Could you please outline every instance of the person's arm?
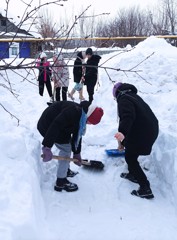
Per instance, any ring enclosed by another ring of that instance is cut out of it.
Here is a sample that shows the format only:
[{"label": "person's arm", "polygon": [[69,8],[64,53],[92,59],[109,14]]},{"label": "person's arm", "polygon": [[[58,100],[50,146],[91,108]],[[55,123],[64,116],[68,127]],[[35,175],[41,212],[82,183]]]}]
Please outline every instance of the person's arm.
[{"label": "person's arm", "polygon": [[120,120],[119,123],[118,131],[121,132],[126,138],[126,136],[130,130],[132,126],[134,121],[135,121],[136,115],[135,107],[133,103],[125,96],[120,99],[118,104]]}]

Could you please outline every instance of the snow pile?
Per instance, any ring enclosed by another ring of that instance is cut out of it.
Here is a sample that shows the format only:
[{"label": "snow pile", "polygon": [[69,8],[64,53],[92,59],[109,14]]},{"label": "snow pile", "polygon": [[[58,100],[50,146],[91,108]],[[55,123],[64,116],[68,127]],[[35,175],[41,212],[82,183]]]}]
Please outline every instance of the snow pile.
[{"label": "snow pile", "polygon": [[[158,240],[175,239],[177,232],[175,224],[177,219],[175,212],[177,199],[177,165],[176,160],[177,148],[176,144],[177,138],[176,128],[177,116],[177,108],[175,102],[177,91],[177,70],[176,66],[177,50],[164,40],[151,37],[137,45],[135,49],[118,54],[114,53],[103,55],[100,63],[104,66],[122,70],[118,71],[108,69],[107,73],[103,68],[99,68],[99,80],[100,86],[96,87],[94,103],[104,108],[105,113],[101,122],[98,126],[88,126],[86,135],[83,140],[82,158],[103,160],[105,167],[104,172],[96,173],[87,171],[72,164],[72,169],[80,171],[73,181],[79,185],[79,191],[69,194],[64,192],[58,193],[53,191],[53,186],[56,176],[57,161],[52,161],[48,163],[42,163],[40,156],[42,138],[35,127],[43,110],[47,107],[46,103],[49,98],[46,91],[43,98],[39,96],[36,77],[39,72],[31,70],[27,81],[22,78],[28,74],[23,70],[18,70],[16,75],[13,71],[7,71],[15,96],[1,85],[0,103],[4,106],[0,108],[0,150],[1,154],[0,175],[0,239],[9,240],[37,240],[41,239],[52,240],[84,240],[96,239],[100,240],[113,239],[139,240],[144,239]],[[155,199],[151,201],[136,198],[129,194],[138,185],[119,179],[120,172],[125,171],[126,165],[123,158],[117,159],[110,159],[106,157],[104,149],[118,147],[113,135],[117,132],[117,107],[112,95],[113,84],[109,78],[114,82],[119,81],[135,84],[141,97],[149,104],[159,120],[160,132],[151,155],[139,158],[142,166],[150,171],[146,172],[151,184]],[[0,83],[2,85],[7,77],[5,72],[1,72]],[[71,80],[69,89],[75,84]],[[14,117],[4,110],[3,107],[7,109]],[[84,94],[87,99],[86,88]],[[70,73],[72,78],[72,67]],[[78,96],[76,92],[76,102]],[[19,64],[19,60],[15,64]]]}]

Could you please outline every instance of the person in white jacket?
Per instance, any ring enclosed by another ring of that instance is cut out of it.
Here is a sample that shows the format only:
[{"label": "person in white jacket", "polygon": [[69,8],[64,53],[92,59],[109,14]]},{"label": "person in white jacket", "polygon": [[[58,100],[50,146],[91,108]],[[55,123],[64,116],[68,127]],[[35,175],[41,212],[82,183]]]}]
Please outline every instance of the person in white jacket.
[{"label": "person in white jacket", "polygon": [[54,97],[56,101],[60,101],[61,100],[60,93],[62,96],[62,100],[65,101],[67,100],[67,94],[69,83],[69,70],[64,60],[62,53],[58,53],[60,54],[54,54],[53,59],[54,62],[52,68],[52,79],[54,82]]}]

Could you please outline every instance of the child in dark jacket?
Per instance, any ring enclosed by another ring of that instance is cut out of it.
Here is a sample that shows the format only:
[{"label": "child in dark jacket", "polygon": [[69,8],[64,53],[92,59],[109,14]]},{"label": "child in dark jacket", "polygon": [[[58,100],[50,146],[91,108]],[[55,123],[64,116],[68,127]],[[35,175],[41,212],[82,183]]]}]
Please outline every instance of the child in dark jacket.
[{"label": "child in dark jacket", "polygon": [[88,59],[86,63],[85,79],[84,84],[86,85],[89,98],[89,102],[92,103],[93,99],[95,85],[96,85],[98,78],[98,64],[101,58],[101,56],[94,54],[91,48],[88,48],[86,51],[86,56]]},{"label": "child in dark jacket", "polygon": [[77,56],[74,62],[73,74],[75,85],[74,87],[68,95],[73,101],[74,99],[73,95],[77,90],[79,93],[79,97],[80,101],[81,101],[85,100],[83,96],[83,88],[84,82],[85,68],[83,64],[86,57],[86,56],[85,52],[81,51],[77,54]]},{"label": "child in dark jacket", "polygon": [[131,194],[139,197],[144,198],[150,199],[154,197],[150,187],[150,184],[138,161],[138,157],[141,155],[148,155],[151,153],[152,147],[156,139],[157,139],[159,130],[158,121],[156,117],[150,108],[147,103],[145,103],[141,97],[137,95],[137,90],[135,86],[131,84],[118,82],[114,86],[113,91],[113,95],[117,102],[119,121],[118,131],[115,135],[115,137],[118,141],[118,145],[119,151],[125,147],[125,160],[128,166],[128,173],[122,173],[120,177],[127,179],[140,185],[140,188],[137,190],[133,190]]},{"label": "child in dark jacket", "polygon": [[[64,157],[70,157],[72,151],[73,153],[73,158],[78,160],[77,164],[80,165],[81,163],[81,150],[82,136],[85,135],[86,129],[86,124],[90,124],[95,125],[99,123],[103,115],[103,109],[95,106],[90,105],[88,101],[83,101],[79,104],[74,102],[68,101],[60,101],[52,104],[47,108],[43,112],[37,124],[37,128],[41,135],[44,137],[42,142],[43,160],[45,162],[52,160],[53,155],[52,154],[51,149],[54,144],[58,148],[59,152],[59,156]],[[78,190],[78,186],[74,183],[68,182],[67,178],[71,171],[69,168],[69,161],[62,160],[64,161],[58,161],[57,178],[56,183],[54,188],[56,191],[60,191],[64,190],[69,192]]]},{"label": "child in dark jacket", "polygon": [[38,67],[39,71],[38,79],[39,85],[39,93],[42,97],[43,96],[44,90],[44,86],[46,85],[47,90],[50,97],[50,101],[52,102],[53,101],[53,97],[51,81],[51,73],[50,64],[48,60],[47,62],[47,55],[43,52],[42,52],[39,57],[38,61],[36,65]]}]

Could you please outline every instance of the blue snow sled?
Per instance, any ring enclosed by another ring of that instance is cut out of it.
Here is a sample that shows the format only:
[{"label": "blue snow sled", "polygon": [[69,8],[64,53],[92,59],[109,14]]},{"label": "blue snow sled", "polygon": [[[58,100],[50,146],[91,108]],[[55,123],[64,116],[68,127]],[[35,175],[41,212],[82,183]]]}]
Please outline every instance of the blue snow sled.
[{"label": "blue snow sled", "polygon": [[105,151],[108,156],[115,157],[124,156],[125,154],[125,150],[121,151],[120,151],[117,149],[106,149]]}]

